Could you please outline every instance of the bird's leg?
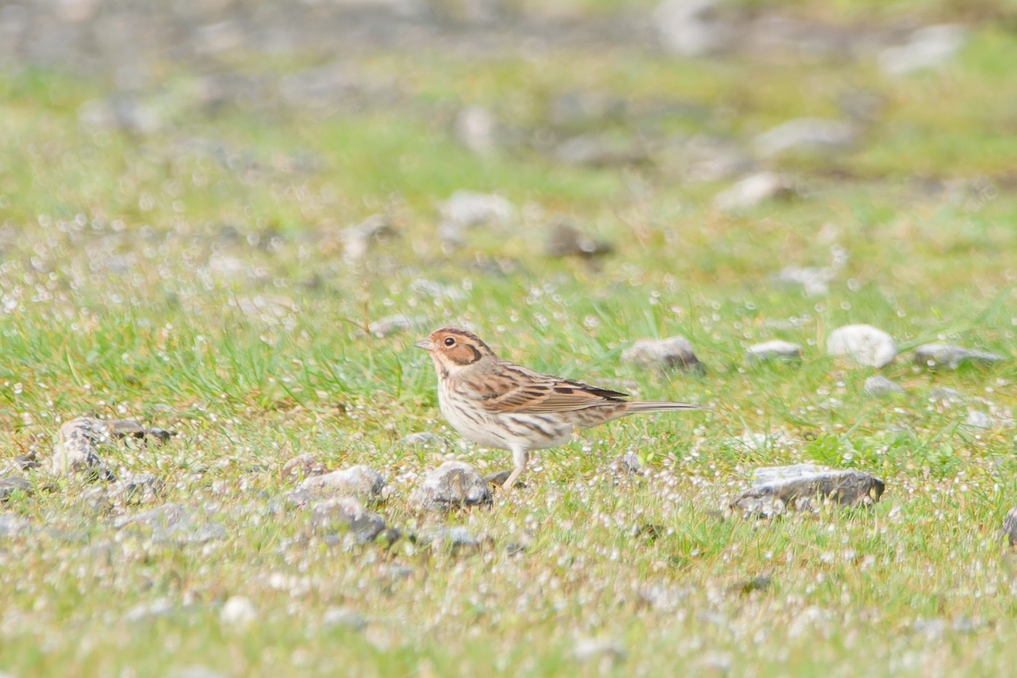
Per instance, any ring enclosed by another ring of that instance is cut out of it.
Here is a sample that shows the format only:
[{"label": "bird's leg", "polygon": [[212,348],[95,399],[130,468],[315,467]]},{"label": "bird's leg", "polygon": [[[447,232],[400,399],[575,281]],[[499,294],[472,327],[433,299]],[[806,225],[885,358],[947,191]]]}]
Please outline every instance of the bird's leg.
[{"label": "bird's leg", "polygon": [[529,459],[529,451],[522,449],[513,449],[512,452],[515,467],[505,483],[501,487],[507,491],[512,490],[518,478],[525,469]]}]

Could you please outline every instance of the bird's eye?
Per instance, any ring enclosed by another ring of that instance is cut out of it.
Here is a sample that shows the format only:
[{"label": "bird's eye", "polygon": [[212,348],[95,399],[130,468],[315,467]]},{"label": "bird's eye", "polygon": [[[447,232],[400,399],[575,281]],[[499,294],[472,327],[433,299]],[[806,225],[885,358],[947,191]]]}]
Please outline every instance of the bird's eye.
[{"label": "bird's eye", "polygon": [[444,344],[449,347],[456,345],[455,344],[455,339],[452,337],[448,337],[444,340]]}]

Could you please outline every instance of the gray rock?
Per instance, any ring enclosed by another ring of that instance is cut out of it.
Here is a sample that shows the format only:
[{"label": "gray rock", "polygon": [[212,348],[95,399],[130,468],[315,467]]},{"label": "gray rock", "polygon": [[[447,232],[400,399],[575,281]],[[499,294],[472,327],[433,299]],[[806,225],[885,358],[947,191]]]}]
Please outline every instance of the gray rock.
[{"label": "gray rock", "polygon": [[488,506],[494,502],[489,485],[471,465],[457,461],[447,461],[428,474],[421,485],[412,492],[409,498],[409,504],[419,510],[432,511],[447,511],[461,507]]},{"label": "gray rock", "polygon": [[342,231],[340,237],[344,245],[343,258],[346,263],[353,263],[361,260],[367,255],[373,244],[387,238],[395,237],[396,231],[387,215],[377,214],[369,217],[357,225]]},{"label": "gray rock", "polygon": [[726,50],[735,35],[734,25],[718,16],[718,0],[665,0],[654,10],[653,19],[660,44],[665,51],[684,57],[700,56]]},{"label": "gray rock", "polygon": [[896,76],[903,75],[919,70],[939,67],[953,57],[966,40],[967,29],[959,25],[940,25],[927,27],[914,31],[906,44],[887,48],[880,53],[878,60],[880,67],[885,73]]},{"label": "gray rock", "polygon": [[785,341],[776,339],[750,346],[745,352],[744,359],[746,363],[751,364],[776,360],[800,360],[802,356],[802,349],[800,345]]},{"label": "gray rock", "polygon": [[752,143],[757,153],[764,157],[770,157],[789,151],[820,151],[850,147],[854,143],[857,133],[855,126],[851,123],[845,121],[810,118],[803,118],[789,121],[757,136]]},{"label": "gray rock", "polygon": [[1007,537],[1009,545],[1012,547],[1017,545],[1017,506],[1009,510],[1004,519],[1001,529],[1001,533]]},{"label": "gray rock", "polygon": [[29,530],[30,525],[27,519],[18,516],[17,515],[0,515],[0,538],[11,538],[15,537],[21,533]]},{"label": "gray rock", "polygon": [[109,130],[129,132],[143,135],[157,132],[163,126],[156,108],[147,104],[128,94],[119,94],[107,98],[87,101],[78,107],[78,120],[83,127],[94,130]]},{"label": "gray rock", "polygon": [[371,335],[380,338],[385,338],[400,332],[412,329],[418,329],[427,327],[429,323],[429,318],[424,315],[408,316],[404,314],[398,314],[389,316],[370,323],[368,329]]},{"label": "gray rock", "polygon": [[302,454],[288,460],[282,467],[280,471],[280,478],[284,480],[291,479],[303,480],[313,476],[320,476],[327,472],[325,465],[316,460],[311,454]]},{"label": "gray rock", "polygon": [[855,324],[841,327],[833,331],[827,339],[827,354],[834,357],[845,357],[860,365],[880,368],[892,363],[896,355],[896,345],[893,339],[889,334],[870,325],[864,324]]},{"label": "gray rock", "polygon": [[360,76],[352,70],[347,63],[334,63],[318,67],[309,68],[283,77],[279,83],[279,93],[284,102],[293,106],[305,106],[313,108],[320,108],[342,103],[361,94],[364,84]]},{"label": "gray rock", "polygon": [[325,501],[311,508],[311,526],[315,533],[322,535],[332,535],[348,531],[357,545],[374,541],[386,528],[385,520],[376,513],[365,510],[361,503],[351,496]]},{"label": "gray rock", "polygon": [[130,437],[138,439],[145,439],[161,443],[165,443],[169,441],[171,437],[171,433],[161,428],[147,427],[134,420],[111,420],[108,423],[114,438],[125,438]]},{"label": "gray rock", "polygon": [[439,211],[446,220],[460,227],[469,228],[494,224],[501,225],[508,225],[516,219],[517,215],[515,207],[506,199],[498,195],[477,193],[459,190],[455,192],[445,201],[438,204]]},{"label": "gray rock", "polygon": [[593,92],[579,92],[559,95],[550,102],[548,121],[556,127],[573,129],[593,126],[597,127],[623,118],[628,110],[627,100],[613,95]]},{"label": "gray rock", "polygon": [[613,250],[611,244],[591,237],[584,233],[567,219],[561,219],[551,228],[545,250],[546,254],[551,257],[557,257],[578,256],[586,258],[607,254]]},{"label": "gray rock", "polygon": [[928,394],[929,399],[933,401],[961,401],[965,400],[964,394],[958,390],[946,387],[940,387],[931,390]]},{"label": "gray rock", "polygon": [[416,432],[407,435],[397,441],[396,445],[402,447],[411,447],[428,449],[445,450],[449,449],[452,444],[447,438],[427,432]]},{"label": "gray rock", "polygon": [[620,642],[590,638],[578,639],[573,649],[573,656],[580,661],[599,659],[606,660],[609,666],[616,662],[626,660],[627,652]]},{"label": "gray rock", "polygon": [[299,489],[322,495],[328,495],[332,496],[345,495],[353,496],[363,500],[374,501],[382,500],[386,482],[378,472],[364,465],[358,465],[347,469],[305,479]]},{"label": "gray rock", "polygon": [[117,530],[133,527],[145,531],[150,531],[152,543],[169,543],[181,545],[198,545],[217,540],[225,540],[228,535],[227,529],[221,524],[213,522],[205,522],[203,517],[178,504],[167,504],[146,512],[115,520],[112,527]]},{"label": "gray rock", "polygon": [[621,467],[624,471],[630,474],[641,474],[642,465],[643,465],[638,455],[630,452],[620,457]]},{"label": "gray rock", "polygon": [[87,478],[114,481],[115,476],[104,461],[98,456],[97,446],[109,442],[113,432],[109,422],[85,417],[71,420],[61,425],[57,443],[54,448],[51,464],[53,472],[60,475],[80,475]]},{"label": "gray rock", "polygon": [[941,343],[928,343],[915,348],[915,362],[933,369],[943,367],[950,369],[955,369],[964,364],[976,364],[985,366],[1004,361],[1004,357],[994,353],[969,349],[958,346]]},{"label": "gray rock", "polygon": [[994,423],[991,417],[987,413],[971,410],[968,414],[964,423],[967,427],[986,430],[993,428]]},{"label": "gray rock", "polygon": [[554,153],[555,159],[563,164],[596,167],[610,167],[627,165],[646,161],[649,157],[646,148],[635,139],[618,137],[606,134],[586,134],[567,139],[556,147]]},{"label": "gray rock", "polygon": [[753,485],[730,501],[730,508],[765,517],[781,515],[790,507],[800,510],[812,507],[812,500],[829,500],[846,507],[870,506],[879,500],[885,488],[883,481],[869,474],[858,471],[820,469],[810,463],[792,466],[761,468],[756,471]]},{"label": "gray rock", "polygon": [[149,474],[136,474],[117,483],[113,492],[119,495],[123,504],[130,504],[149,503],[153,502],[163,494],[166,484],[156,476]]},{"label": "gray rock", "polygon": [[893,381],[881,375],[871,375],[865,380],[863,388],[864,393],[872,397],[882,397],[895,394],[900,394],[904,393],[904,389]]},{"label": "gray rock", "polygon": [[8,500],[13,493],[19,491],[26,493],[31,493],[32,487],[28,481],[22,478],[16,477],[8,477],[6,478],[0,478],[0,502],[4,502]]},{"label": "gray rock", "polygon": [[476,153],[487,154],[497,149],[497,136],[498,122],[494,115],[487,109],[480,106],[469,106],[459,111],[456,117],[455,126],[455,137],[459,143]]},{"label": "gray rock", "polygon": [[157,617],[167,616],[173,611],[174,607],[171,601],[166,598],[160,598],[151,602],[142,602],[129,609],[123,616],[124,621],[131,623],[138,622]]},{"label": "gray rock", "polygon": [[366,626],[366,621],[362,615],[349,607],[328,607],[323,614],[321,624],[323,628],[332,628],[339,627],[348,628],[357,631],[363,630]]},{"label": "gray rock", "polygon": [[784,175],[771,172],[761,172],[749,176],[741,180],[729,188],[716,195],[714,199],[714,206],[719,209],[728,211],[748,208],[769,200],[790,198],[796,194],[792,182]]},{"label": "gray rock", "polygon": [[228,532],[225,526],[219,523],[211,522],[200,524],[196,522],[183,522],[173,523],[164,528],[153,530],[152,541],[156,543],[171,543],[179,545],[201,545],[209,542],[225,540],[228,536]]},{"label": "gray rock", "polygon": [[692,344],[684,336],[675,336],[663,340],[647,339],[638,340],[622,352],[621,359],[643,369],[670,369],[679,368],[686,372],[691,370],[701,372],[706,370],[695,355]]},{"label": "gray rock", "polygon": [[150,528],[163,527],[178,522],[190,520],[190,512],[180,504],[170,503],[133,516],[119,518],[112,523],[115,530],[119,530],[132,525]]},{"label": "gray rock", "polygon": [[802,286],[806,295],[810,297],[824,295],[829,292],[829,282],[835,278],[837,272],[831,267],[818,268],[814,267],[808,267],[788,266],[781,270],[774,278],[776,282]]},{"label": "gray rock", "polygon": [[171,669],[166,674],[166,678],[226,678],[225,674],[215,671],[208,667],[199,665],[194,665]]},{"label": "gray rock", "polygon": [[474,536],[467,528],[459,526],[443,527],[422,533],[417,539],[417,545],[422,546],[429,546],[433,549],[445,550],[457,554],[465,551],[472,552],[478,551],[485,540]]}]

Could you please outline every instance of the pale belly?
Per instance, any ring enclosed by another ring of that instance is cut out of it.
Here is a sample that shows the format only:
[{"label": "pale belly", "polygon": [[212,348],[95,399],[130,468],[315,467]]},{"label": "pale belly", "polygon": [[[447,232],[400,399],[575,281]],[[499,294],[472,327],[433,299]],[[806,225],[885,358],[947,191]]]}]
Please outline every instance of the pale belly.
[{"label": "pale belly", "polygon": [[476,410],[465,411],[464,409],[449,407],[443,393],[439,393],[439,401],[441,412],[449,424],[464,438],[480,446],[511,450],[515,449],[534,450],[560,446],[568,442],[572,438],[573,425],[554,413],[542,414],[489,414]]}]

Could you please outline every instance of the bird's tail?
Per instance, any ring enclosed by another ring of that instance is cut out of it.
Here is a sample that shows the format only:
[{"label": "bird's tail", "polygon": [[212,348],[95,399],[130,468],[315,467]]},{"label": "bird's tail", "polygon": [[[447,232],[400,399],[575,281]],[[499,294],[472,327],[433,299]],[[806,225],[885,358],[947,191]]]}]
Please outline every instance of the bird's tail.
[{"label": "bird's tail", "polygon": [[626,410],[626,414],[657,412],[677,410],[707,410],[711,408],[705,406],[693,404],[665,401],[630,401]]}]

